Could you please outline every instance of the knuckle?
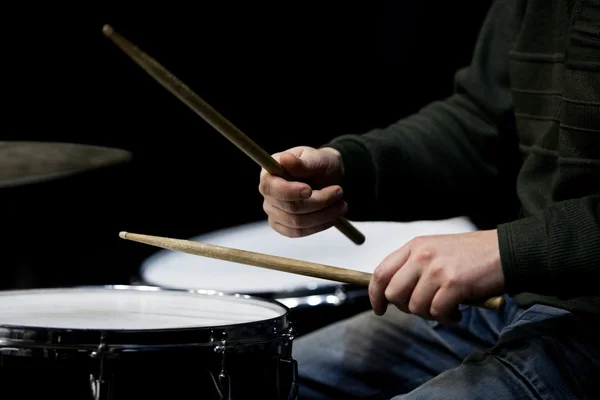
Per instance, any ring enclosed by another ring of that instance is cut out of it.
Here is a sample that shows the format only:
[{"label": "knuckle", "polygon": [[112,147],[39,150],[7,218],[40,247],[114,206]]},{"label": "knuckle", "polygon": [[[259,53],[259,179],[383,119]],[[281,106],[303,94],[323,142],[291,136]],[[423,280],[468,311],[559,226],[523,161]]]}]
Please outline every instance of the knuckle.
[{"label": "knuckle", "polygon": [[284,234],[281,229],[280,225],[278,225],[270,216],[268,219],[268,223],[271,228],[277,232],[281,234]]},{"label": "knuckle", "polygon": [[269,186],[267,181],[265,180],[267,179],[261,179],[259,183],[258,189],[261,194],[265,196],[267,196],[269,193]]},{"label": "knuckle", "polygon": [[393,303],[395,303],[396,298],[396,294],[388,287],[387,287],[384,292],[384,295],[387,300]]},{"label": "knuckle", "polygon": [[417,299],[413,298],[411,298],[410,303],[409,301],[408,307],[410,311],[412,314],[421,315],[422,313],[422,307],[420,303]]},{"label": "knuckle", "polygon": [[409,241],[409,244],[412,252],[418,252],[430,247],[429,245],[430,243],[429,236],[425,235],[421,235],[413,238]]},{"label": "knuckle", "polygon": [[451,273],[445,273],[443,279],[443,287],[448,288],[456,288],[456,287],[460,286],[459,278],[457,274]]},{"label": "knuckle", "polygon": [[295,232],[295,230],[291,229],[284,228],[280,228],[279,232],[284,236],[289,237],[287,238],[292,238],[296,237]]},{"label": "knuckle", "polygon": [[418,248],[418,249],[413,252],[415,261],[419,263],[425,263],[430,262],[433,258],[433,251],[427,248],[421,247]]},{"label": "knuckle", "polygon": [[288,216],[289,224],[290,227],[297,230],[303,227],[303,220],[302,216],[293,214]]},{"label": "knuckle", "polygon": [[285,206],[284,204],[285,211],[286,211],[290,213],[296,213],[300,211],[300,204],[297,202],[294,201],[284,202]]},{"label": "knuckle", "polygon": [[297,238],[299,238],[303,236],[304,234],[304,230],[300,228],[293,228],[295,229],[290,229],[290,237]]},{"label": "knuckle", "polygon": [[288,237],[294,237],[294,231],[293,229],[289,229],[279,224],[270,217],[269,216],[268,221],[268,222],[272,229],[283,236]]},{"label": "knuckle", "polygon": [[384,264],[380,264],[374,271],[372,276],[372,280],[377,283],[381,283],[384,281],[386,274],[385,269],[386,269]]},{"label": "knuckle", "polygon": [[436,305],[432,305],[429,312],[430,314],[434,319],[438,319],[443,317],[443,312],[442,314],[441,308]]},{"label": "knuckle", "polygon": [[424,238],[423,236],[417,236],[412,239],[411,239],[409,243],[412,249],[415,250],[421,246],[423,244]]},{"label": "knuckle", "polygon": [[390,303],[402,305],[404,303],[402,295],[396,291],[389,287],[388,286],[385,290],[384,295],[385,297]]},{"label": "knuckle", "polygon": [[436,263],[432,264],[428,270],[430,276],[435,279],[443,279],[444,275],[446,274],[446,270],[442,264]]}]

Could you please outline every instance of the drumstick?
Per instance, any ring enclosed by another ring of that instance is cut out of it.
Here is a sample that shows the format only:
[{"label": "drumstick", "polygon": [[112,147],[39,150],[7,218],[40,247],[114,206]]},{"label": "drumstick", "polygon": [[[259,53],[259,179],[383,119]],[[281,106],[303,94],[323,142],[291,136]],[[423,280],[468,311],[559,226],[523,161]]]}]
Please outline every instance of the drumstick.
[{"label": "drumstick", "polygon": [[[115,31],[111,26],[105,25],[102,32],[109,38],[152,77],[169,91],[200,116],[215,129],[246,154],[260,166],[270,173],[288,180],[295,180],[283,167],[283,166],[217,111],[182,82],[151,57]],[[360,245],[364,243],[366,237],[345,218],[340,217],[334,222],[334,226],[356,244]]]},{"label": "drumstick", "polygon": [[[372,277],[371,273],[364,272],[294,259],[226,247],[193,241],[125,232],[120,232],[119,236],[124,239],[147,244],[169,250],[249,265],[264,268],[313,277],[361,286],[368,286]],[[496,310],[504,309],[505,301],[503,297],[499,296],[477,303],[472,303],[474,306]]]}]

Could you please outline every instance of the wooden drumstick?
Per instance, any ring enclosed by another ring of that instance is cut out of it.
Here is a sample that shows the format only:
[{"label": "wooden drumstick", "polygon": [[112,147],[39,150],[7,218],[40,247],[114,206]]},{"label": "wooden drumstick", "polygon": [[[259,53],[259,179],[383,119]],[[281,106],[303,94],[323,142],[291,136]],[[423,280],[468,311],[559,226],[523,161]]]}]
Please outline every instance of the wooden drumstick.
[{"label": "wooden drumstick", "polygon": [[[283,167],[283,166],[205,101],[155,60],[114,30],[111,26],[105,25],[102,32],[109,38],[153,78],[195,112],[220,133],[252,159],[260,166],[270,173],[288,180],[295,180]],[[345,218],[339,217],[334,224],[336,228],[359,246],[365,242],[365,236]]]},{"label": "wooden drumstick", "polygon": [[[361,286],[368,286],[372,277],[371,273],[364,272],[332,266],[249,251],[224,247],[216,245],[187,240],[124,232],[120,232],[119,236],[124,239],[147,244],[169,250],[249,265],[264,268],[313,277]],[[503,296],[497,296],[481,302],[470,303],[474,306],[496,310],[502,310],[506,304]]]}]

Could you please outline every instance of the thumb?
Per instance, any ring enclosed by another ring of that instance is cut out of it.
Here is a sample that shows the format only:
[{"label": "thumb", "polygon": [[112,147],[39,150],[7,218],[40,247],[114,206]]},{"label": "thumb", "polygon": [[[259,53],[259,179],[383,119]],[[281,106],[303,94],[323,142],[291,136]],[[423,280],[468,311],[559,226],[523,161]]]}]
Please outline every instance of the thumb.
[{"label": "thumb", "polygon": [[324,166],[324,162],[317,152],[305,152],[299,157],[292,153],[288,152],[279,154],[279,162],[288,173],[294,177],[300,179],[310,179],[322,174],[325,171]]}]

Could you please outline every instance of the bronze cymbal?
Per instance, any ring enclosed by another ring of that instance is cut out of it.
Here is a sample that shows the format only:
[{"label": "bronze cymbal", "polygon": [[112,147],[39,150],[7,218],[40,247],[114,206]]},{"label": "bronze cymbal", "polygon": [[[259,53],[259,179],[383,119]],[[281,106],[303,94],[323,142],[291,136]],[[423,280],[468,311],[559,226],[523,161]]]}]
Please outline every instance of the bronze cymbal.
[{"label": "bronze cymbal", "polygon": [[0,188],[34,183],[64,177],[89,170],[96,169],[129,161],[131,157],[131,153],[125,150],[113,148],[72,143],[54,142],[10,141],[0,141]]}]

